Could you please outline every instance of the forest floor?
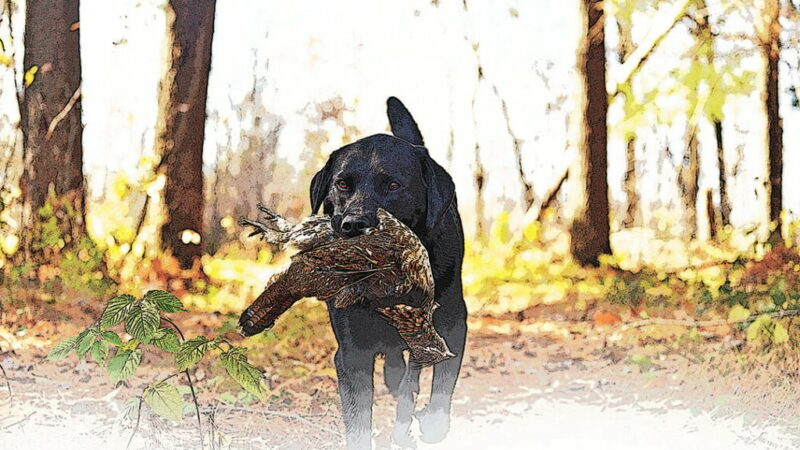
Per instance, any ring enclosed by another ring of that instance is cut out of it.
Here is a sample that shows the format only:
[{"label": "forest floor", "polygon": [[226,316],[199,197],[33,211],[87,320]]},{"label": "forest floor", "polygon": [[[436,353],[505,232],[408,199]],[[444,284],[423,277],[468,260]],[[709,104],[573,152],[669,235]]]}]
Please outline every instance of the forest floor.
[{"label": "forest floor", "polygon": [[[474,448],[612,449],[642,448],[767,449],[800,448],[800,384],[792,358],[775,355],[742,357],[735,336],[704,336],[701,342],[687,343],[677,330],[671,336],[626,338],[612,329],[584,323],[531,320],[524,328],[515,323],[511,333],[502,323],[472,329],[453,405],[453,423],[448,437],[439,445],[418,444],[418,448]],[[152,379],[161,376],[158,361],[145,359],[135,377],[115,389],[95,363],[75,362],[74,356],[60,362],[42,362],[45,351],[28,349],[0,354],[14,396],[9,403],[3,380],[0,380],[0,449],[125,448],[134,421],[122,418],[126,399],[136,396]],[[279,393],[268,405],[219,402],[220,394],[209,388],[199,389],[206,447],[227,448],[340,448],[344,444],[335,381],[328,362],[306,376],[286,381],[272,390]],[[178,427],[143,410],[143,417],[130,448],[200,448],[194,412],[189,410]],[[374,442],[377,448],[389,448],[394,401],[383,384],[379,361],[375,378]],[[427,402],[431,374],[424,371],[418,409]],[[198,385],[214,384],[210,368],[195,371]],[[418,436],[416,423],[411,430]]]}]

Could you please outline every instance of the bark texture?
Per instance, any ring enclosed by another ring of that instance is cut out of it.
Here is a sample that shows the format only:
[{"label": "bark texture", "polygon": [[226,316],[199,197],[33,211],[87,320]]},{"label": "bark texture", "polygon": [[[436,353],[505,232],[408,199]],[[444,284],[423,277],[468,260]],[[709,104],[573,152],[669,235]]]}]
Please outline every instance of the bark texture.
[{"label": "bark texture", "polygon": [[779,22],[780,4],[779,0],[761,0],[761,23],[758,27],[760,48],[765,61],[765,84],[763,90],[763,98],[765,106],[767,123],[766,144],[768,151],[769,208],[769,221],[775,226],[770,235],[770,241],[778,241],[781,236],[782,182],[783,163],[782,158],[783,149],[782,142],[783,129],[782,120],[779,113],[779,101],[778,66],[780,58],[780,40],[781,26]]},{"label": "bark texture", "polygon": [[161,229],[161,240],[164,250],[171,251],[183,268],[190,268],[203,253],[203,211],[204,205],[202,159],[206,114],[206,104],[215,14],[215,0],[169,0],[170,27],[172,40],[170,68],[161,86],[159,104],[158,145],[162,155],[161,169],[166,176],[164,195],[167,213],[167,218]]},{"label": "bark texture", "polygon": [[609,237],[609,209],[607,171],[607,125],[608,95],[606,91],[606,61],[604,35],[604,14],[601,0],[582,0],[585,29],[585,37],[578,54],[577,62],[585,100],[582,111],[583,137],[579,142],[578,156],[579,180],[583,181],[582,189],[583,197],[577,210],[571,231],[571,252],[576,261],[583,265],[599,265],[599,255],[611,253]]},{"label": "bark texture", "polygon": [[[37,212],[46,202],[51,192],[57,196],[69,200],[76,208],[73,220],[72,237],[84,233],[84,182],[82,168],[82,128],[80,94],[81,72],[79,14],[79,0],[67,0],[54,2],[43,0],[28,0],[26,10],[26,24],[24,38],[25,91],[20,101],[21,127],[24,139],[23,153],[24,167],[20,182],[26,212],[24,226],[28,229],[34,229],[39,217]],[[31,242],[26,242],[26,247],[29,251]]]}]

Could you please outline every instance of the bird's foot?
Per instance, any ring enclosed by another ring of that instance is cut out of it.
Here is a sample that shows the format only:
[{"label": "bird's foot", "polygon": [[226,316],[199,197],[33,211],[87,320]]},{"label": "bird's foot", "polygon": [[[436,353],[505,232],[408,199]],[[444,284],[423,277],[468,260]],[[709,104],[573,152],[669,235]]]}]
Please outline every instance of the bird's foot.
[{"label": "bird's foot", "polygon": [[266,219],[271,221],[282,217],[279,214],[267,207],[261,203],[257,203],[257,209],[263,213],[266,217]]},{"label": "bird's foot", "polygon": [[253,236],[258,234],[262,234],[267,235],[276,231],[272,229],[266,224],[255,220],[251,220],[246,218],[242,216],[237,223],[241,226],[249,226],[255,229],[249,236]]}]

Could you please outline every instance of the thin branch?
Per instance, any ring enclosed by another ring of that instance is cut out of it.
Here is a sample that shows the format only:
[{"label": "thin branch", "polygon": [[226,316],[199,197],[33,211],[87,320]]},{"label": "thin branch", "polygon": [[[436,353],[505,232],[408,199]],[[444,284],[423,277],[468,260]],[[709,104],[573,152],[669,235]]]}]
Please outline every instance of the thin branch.
[{"label": "thin branch", "polygon": [[523,160],[521,148],[522,140],[517,137],[511,126],[511,122],[507,103],[504,97],[501,96],[496,84],[490,83],[492,89],[495,96],[500,102],[503,116],[506,126],[508,135],[512,138],[512,142],[516,161],[519,178],[523,186],[525,205],[526,210],[530,208],[534,202],[534,197],[532,185],[526,178],[523,164]]},{"label": "thin branch", "polygon": [[181,341],[185,341],[185,338],[182,332],[178,326],[170,319],[166,317],[162,316],[161,319],[169,323],[178,333],[181,339]]},{"label": "thin branch", "polygon": [[296,420],[309,426],[335,435],[341,437],[342,435],[339,431],[314,423],[302,416],[294,414],[267,410],[259,410],[241,407],[221,406],[217,409],[239,412],[262,414],[268,416],[280,417],[282,418]]},{"label": "thin branch", "polygon": [[136,423],[127,443],[126,450],[129,450],[131,444],[134,437],[138,431],[140,423],[143,398],[141,395],[139,398],[139,402],[138,406]]},{"label": "thin branch", "polygon": [[1,363],[0,365],[0,372],[2,372],[2,374],[5,380],[7,389],[9,394],[9,400],[12,404],[13,402],[13,395],[9,379],[5,370],[2,365]]},{"label": "thin branch", "polygon": [[201,447],[202,450],[204,447],[204,442],[202,426],[200,413],[200,409],[195,391],[190,374],[188,368],[184,372],[186,376],[190,389],[191,394],[196,411],[196,415],[198,424],[198,429]]},{"label": "thin branch", "polygon": [[150,194],[145,192],[145,200],[140,214],[137,220],[136,226],[134,232],[134,236],[133,241],[135,242],[138,238],[140,234],[146,218],[149,205],[151,198]]},{"label": "thin branch", "polygon": [[[204,448],[204,441],[202,429],[202,424],[201,420],[199,403],[196,394],[190,374],[188,368],[183,372],[185,373],[192,397],[193,402],[195,406],[198,425],[198,429],[200,437],[201,449]],[[162,317],[162,319],[169,323],[178,333],[180,337],[182,342],[185,341],[185,337],[179,327],[170,319],[166,317]]]},{"label": "thin branch", "polygon": [[216,402],[212,405],[211,410],[209,417],[209,421],[211,430],[210,429],[211,437],[211,449],[216,450],[216,438],[215,434],[216,428],[215,418],[216,412],[218,406],[218,402]]},{"label": "thin branch", "polygon": [[[182,372],[184,372],[189,386],[193,402],[195,406],[198,429],[200,439],[201,449],[204,449],[204,442],[199,404],[193,384],[188,368]],[[179,327],[169,318],[162,316],[161,319],[169,323],[178,333],[181,339],[181,343],[185,341],[185,337]]]},{"label": "thin branch", "polygon": [[27,420],[37,412],[33,411],[28,414],[19,420],[8,425],[5,425],[4,428],[8,429],[12,427],[20,424],[26,421]]},{"label": "thin branch", "polygon": [[[731,325],[755,321],[760,315],[752,315],[745,318],[736,320],[718,319],[710,320],[674,319],[658,318],[653,318],[640,320],[623,325],[618,331],[620,333],[636,328],[652,325],[674,326],[697,327],[710,327],[727,325]],[[787,310],[766,314],[772,319],[777,319],[800,316],[800,310]]]},{"label": "thin branch", "polygon": [[569,177],[569,168],[567,168],[562,176],[559,180],[547,195],[543,197],[543,200],[538,212],[536,221],[542,222],[544,212],[549,208],[555,200],[557,195],[560,191],[563,185]]},{"label": "thin branch", "polygon": [[563,170],[563,174],[559,178],[557,182],[552,186],[542,198],[542,200],[538,208],[533,206],[527,210],[523,219],[523,223],[529,223],[535,220],[541,222],[544,211],[554,202],[557,195],[560,191],[563,185],[568,178],[569,174],[569,165],[566,165]]},{"label": "thin branch", "polygon": [[81,95],[82,85],[79,85],[68,102],[64,107],[53,119],[48,127],[48,130],[45,136],[45,141],[48,141],[52,136],[55,130],[58,125],[69,113],[71,111]]},{"label": "thin branch", "polygon": [[671,13],[663,15],[659,14],[659,18],[668,18],[653,27],[656,31],[648,34],[643,44],[637,47],[623,63],[616,77],[609,77],[609,84],[607,88],[609,96],[613,97],[620,92],[622,86],[628,83],[660,44],[672,30],[684,15],[691,0],[679,0],[673,7]]}]

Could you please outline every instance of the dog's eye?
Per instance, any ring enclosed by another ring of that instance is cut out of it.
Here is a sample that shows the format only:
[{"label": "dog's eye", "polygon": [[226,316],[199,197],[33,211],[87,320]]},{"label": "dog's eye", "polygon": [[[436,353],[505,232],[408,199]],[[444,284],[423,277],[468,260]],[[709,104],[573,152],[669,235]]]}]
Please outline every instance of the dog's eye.
[{"label": "dog's eye", "polygon": [[335,184],[338,189],[344,191],[346,191],[350,189],[350,187],[348,183],[344,180],[337,180]]},{"label": "dog's eye", "polygon": [[391,191],[395,191],[399,189],[400,188],[400,184],[396,182],[390,182],[388,185],[388,189]]}]

